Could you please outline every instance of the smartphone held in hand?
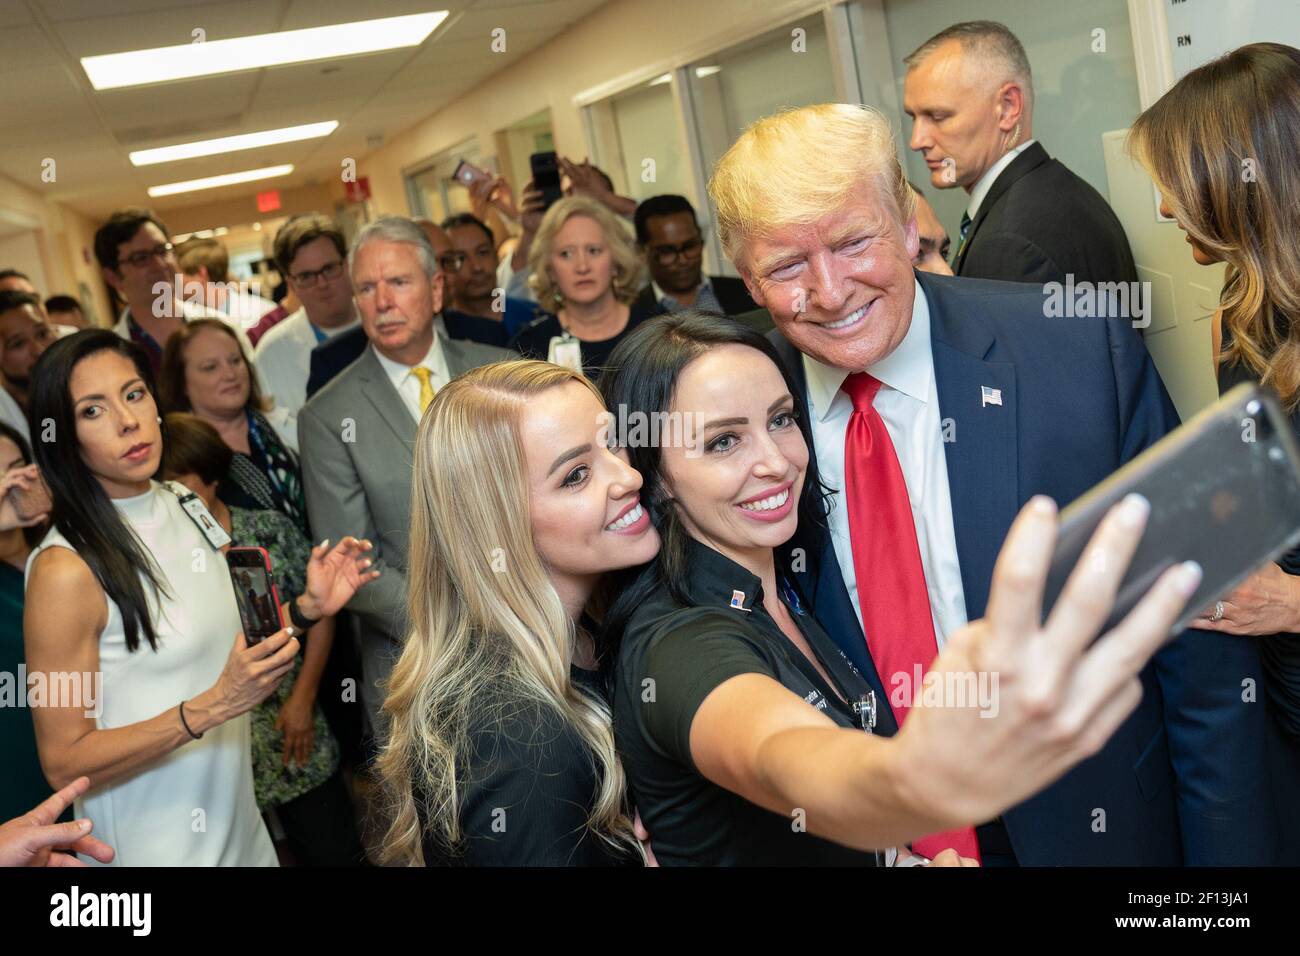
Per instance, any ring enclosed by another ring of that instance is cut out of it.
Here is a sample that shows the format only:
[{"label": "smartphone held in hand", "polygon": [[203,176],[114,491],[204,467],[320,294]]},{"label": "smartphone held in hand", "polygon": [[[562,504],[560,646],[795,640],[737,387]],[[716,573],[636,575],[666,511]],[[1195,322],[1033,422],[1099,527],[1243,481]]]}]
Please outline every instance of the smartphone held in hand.
[{"label": "smartphone held in hand", "polygon": [[1062,510],[1057,543],[1044,595],[1044,616],[1050,611],[1076,564],[1089,559],[1084,550],[1106,511],[1130,493],[1142,494],[1152,506],[1145,531],[1124,577],[1115,604],[1102,632],[1118,624],[1169,566],[1195,560],[1204,571],[1200,586],[1190,599],[1174,631],[1185,629],[1201,610],[1226,594],[1261,566],[1300,543],[1300,452],[1286,416],[1272,397],[1254,385],[1242,383]]},{"label": "smartphone held in hand", "polygon": [[225,553],[239,609],[246,641],[251,646],[271,636],[284,628],[280,610],[281,601],[271,573],[271,562],[266,550],[259,547],[232,547]]},{"label": "smartphone held in hand", "polygon": [[489,180],[493,178],[490,174],[471,163],[461,159],[453,173],[454,180],[468,188],[477,182]]},{"label": "smartphone held in hand", "polygon": [[534,187],[541,192],[543,199],[543,209],[547,209],[562,197],[561,176],[558,157],[554,151],[549,151],[530,154],[530,167]]}]

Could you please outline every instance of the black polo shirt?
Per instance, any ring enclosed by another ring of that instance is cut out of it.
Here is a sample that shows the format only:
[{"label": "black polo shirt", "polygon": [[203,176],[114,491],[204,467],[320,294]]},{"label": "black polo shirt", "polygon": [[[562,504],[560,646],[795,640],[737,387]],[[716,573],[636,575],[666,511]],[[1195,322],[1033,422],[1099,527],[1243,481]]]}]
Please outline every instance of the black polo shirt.
[{"label": "black polo shirt", "polygon": [[655,857],[664,865],[875,865],[875,854],[852,850],[806,832],[794,809],[786,816],[770,812],[707,780],[694,766],[689,747],[690,726],[701,703],[716,687],[735,676],[752,672],[769,676],[844,727],[861,728],[872,703],[888,706],[872,697],[870,686],[804,608],[801,597],[785,582],[782,599],[812,650],[845,697],[841,699],[764,609],[760,579],[715,550],[693,540],[689,543],[688,579],[682,583],[690,604],[679,605],[664,587],[654,593],[632,617],[621,641],[615,676],[614,719],[616,739],[635,804],[649,832]]}]

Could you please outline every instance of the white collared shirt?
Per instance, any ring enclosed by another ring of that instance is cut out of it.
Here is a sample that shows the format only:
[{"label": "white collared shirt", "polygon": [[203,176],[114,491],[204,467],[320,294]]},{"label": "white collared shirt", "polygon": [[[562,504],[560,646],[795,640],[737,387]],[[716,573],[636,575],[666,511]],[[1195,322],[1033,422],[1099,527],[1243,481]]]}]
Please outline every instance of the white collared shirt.
[{"label": "white collared shirt", "polygon": [[970,193],[967,209],[967,214],[973,223],[981,205],[1000,173],[1014,161],[1016,157],[1036,141],[1031,138],[1005,154],[979,178]]},{"label": "white collared shirt", "polygon": [[[968,622],[956,545],[944,445],[931,346],[929,308],[921,287],[916,283],[911,326],[897,349],[866,370],[883,383],[872,404],[883,420],[894,447],[909,494],[938,648],[942,650],[947,636]],[[829,519],[832,539],[844,582],[860,625],[862,621],[850,535],[844,477],[846,429],[854,406],[840,387],[849,373],[803,356],[811,424],[821,480],[834,491]]]},{"label": "white collared shirt", "polygon": [[386,357],[371,345],[379,362],[415,421],[419,422],[422,412],[419,401],[420,391],[420,380],[412,371],[413,367],[422,366],[431,369],[430,383],[436,392],[450,382],[450,376],[442,346],[442,325],[440,315],[435,321],[433,341],[427,354],[416,366],[408,366],[394,361]]},{"label": "white collared shirt", "polygon": [[[318,343],[315,327],[308,318],[304,308],[300,308],[265,332],[258,342],[253,357],[263,392],[273,398],[276,406],[283,406],[289,414],[296,415],[306,401],[306,391],[309,378],[311,353]],[[356,326],[360,321],[354,312],[353,319],[340,327],[322,330],[327,340]]]}]

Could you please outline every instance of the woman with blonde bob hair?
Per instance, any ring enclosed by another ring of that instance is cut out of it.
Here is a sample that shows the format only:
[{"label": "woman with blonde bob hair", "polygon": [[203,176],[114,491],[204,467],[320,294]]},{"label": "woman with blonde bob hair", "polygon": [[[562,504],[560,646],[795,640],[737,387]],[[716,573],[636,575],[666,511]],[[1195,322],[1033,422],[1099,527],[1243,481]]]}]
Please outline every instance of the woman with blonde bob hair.
[{"label": "woman with blonde bob hair", "polygon": [[440,390],[420,422],[414,454],[409,605],[410,635],[390,680],[385,709],[392,729],[378,766],[394,809],[382,854],[387,863],[485,865],[594,865],[640,861],[599,666],[585,613],[604,572],[641,565],[658,553],[658,538],[639,502],[640,477],[605,437],[606,410],[595,387],[580,374],[548,363],[522,360],[479,367]]},{"label": "woman with blonde bob hair", "polygon": [[[1221,394],[1244,381],[1258,382],[1278,395],[1300,437],[1300,173],[1293,156],[1300,137],[1300,50],[1283,44],[1259,43],[1241,47],[1187,74],[1136,121],[1130,133],[1130,147],[1154,179],[1161,194],[1161,212],[1176,219],[1199,265],[1226,262],[1225,282],[1212,326],[1213,358]],[[1268,564],[1193,623],[1197,627],[1259,638],[1273,727],[1284,734],[1292,746],[1275,748],[1282,762],[1271,776],[1274,788],[1283,800],[1292,800],[1300,782],[1300,607],[1300,552],[1299,548]],[[1292,830],[1283,862],[1300,863],[1300,827],[1285,813]]]},{"label": "woman with blonde bob hair", "polygon": [[524,355],[578,368],[593,378],[606,366],[610,354],[624,336],[644,319],[663,310],[655,303],[634,305],[645,279],[645,267],[624,224],[603,203],[584,195],[574,195],[557,201],[545,214],[529,252],[530,285],[541,308],[537,318],[517,334],[509,345]]}]

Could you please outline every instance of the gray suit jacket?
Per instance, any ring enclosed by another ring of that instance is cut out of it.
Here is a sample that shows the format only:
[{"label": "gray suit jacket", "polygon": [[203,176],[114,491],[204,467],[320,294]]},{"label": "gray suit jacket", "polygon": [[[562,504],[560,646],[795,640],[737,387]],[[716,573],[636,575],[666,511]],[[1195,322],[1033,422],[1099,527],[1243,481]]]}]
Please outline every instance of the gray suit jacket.
[{"label": "gray suit jacket", "polygon": [[[359,590],[347,607],[359,616],[362,634],[402,642],[405,633],[411,482],[417,425],[370,347],[362,355],[309,400],[298,413],[300,456],[310,523],[317,541],[326,537],[335,542],[349,534],[374,542],[371,556],[382,575]],[[448,369],[453,378],[475,367],[520,356],[513,352],[464,340],[440,339]]]}]

